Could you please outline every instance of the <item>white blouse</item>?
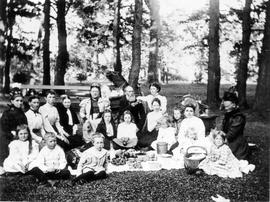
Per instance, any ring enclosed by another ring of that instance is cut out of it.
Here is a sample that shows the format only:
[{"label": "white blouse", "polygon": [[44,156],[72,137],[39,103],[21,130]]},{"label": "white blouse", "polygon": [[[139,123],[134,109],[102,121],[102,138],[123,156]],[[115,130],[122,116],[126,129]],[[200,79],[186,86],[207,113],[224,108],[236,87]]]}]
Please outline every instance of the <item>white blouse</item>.
[{"label": "white blouse", "polygon": [[137,128],[136,124],[132,123],[126,124],[128,123],[123,122],[118,125],[117,134],[117,138],[127,137],[131,139],[136,138],[137,140],[137,136],[136,134],[138,129]]},{"label": "white blouse", "polygon": [[181,123],[181,125],[179,131],[178,138],[181,142],[181,139],[185,138],[186,135],[188,130],[193,127],[197,135],[197,137],[200,141],[201,140],[205,138],[205,127],[203,121],[199,118],[195,116],[189,118],[185,118]]},{"label": "white blouse", "polygon": [[149,132],[153,131],[157,124],[158,120],[162,117],[162,113],[161,111],[159,112],[151,111],[153,112],[149,112],[147,115],[147,128]]},{"label": "white blouse", "polygon": [[57,134],[53,127],[54,126],[56,127],[59,133],[63,133],[63,129],[61,125],[60,124],[59,119],[60,121],[58,110],[57,112],[57,108],[47,103],[45,104],[39,108],[39,112],[41,113],[43,120],[44,128],[46,132],[52,132],[56,134]]},{"label": "white blouse", "polygon": [[[43,140],[42,139],[43,135],[44,137],[45,131],[43,127],[43,121],[42,117],[40,113],[35,113],[33,110],[29,109],[25,114],[27,118],[28,126],[29,127],[32,138],[39,143]],[[34,133],[33,130],[33,129],[37,129],[40,130],[42,137],[41,137]]]},{"label": "white blouse", "polygon": [[164,96],[162,96],[158,94],[155,96],[154,96],[151,94],[150,94],[146,96],[138,96],[137,99],[139,100],[146,101],[150,110],[153,110],[152,106],[152,102],[154,98],[158,98],[160,100],[161,104],[161,109],[162,113],[165,113],[167,109],[167,98]]}]

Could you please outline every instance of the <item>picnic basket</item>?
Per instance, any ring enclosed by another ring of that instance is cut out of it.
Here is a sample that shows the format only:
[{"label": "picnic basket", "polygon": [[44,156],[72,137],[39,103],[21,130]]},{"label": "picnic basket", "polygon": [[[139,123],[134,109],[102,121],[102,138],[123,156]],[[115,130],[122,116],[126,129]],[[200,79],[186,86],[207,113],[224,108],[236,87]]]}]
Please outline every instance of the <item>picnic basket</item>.
[{"label": "picnic basket", "polygon": [[191,172],[196,171],[200,162],[206,158],[207,152],[206,148],[205,148],[201,146],[192,146],[188,147],[184,156],[184,166],[187,171],[191,173]]}]

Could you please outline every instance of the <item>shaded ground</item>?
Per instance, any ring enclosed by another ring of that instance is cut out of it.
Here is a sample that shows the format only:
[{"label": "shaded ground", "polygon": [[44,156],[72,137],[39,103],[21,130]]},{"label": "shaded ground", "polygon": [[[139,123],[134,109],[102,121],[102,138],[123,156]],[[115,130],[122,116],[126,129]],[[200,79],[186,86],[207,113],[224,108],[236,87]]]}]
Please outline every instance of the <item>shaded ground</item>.
[{"label": "shaded ground", "polygon": [[[247,123],[245,133],[249,142],[255,143],[258,147],[253,150],[250,162],[256,165],[255,171],[238,179],[226,179],[215,176],[209,176],[205,175],[199,176],[187,175],[184,169],[178,170],[166,170],[147,172],[132,172],[114,173],[110,174],[108,179],[98,181],[72,187],[68,187],[65,182],[61,182],[56,189],[46,187],[41,189],[32,177],[26,176],[19,178],[0,178],[1,193],[0,200],[24,200],[37,201],[35,200],[72,201],[82,200],[103,201],[113,200],[120,201],[132,200],[151,201],[211,201],[211,196],[218,194],[233,201],[269,201],[269,138],[270,124],[262,121],[250,111],[246,111],[247,119]],[[161,93],[168,96],[169,109],[178,101],[174,95],[177,91],[180,94],[193,93],[205,97],[205,85],[174,85],[165,86]],[[251,97],[254,95],[254,86],[249,86],[248,93],[249,103],[252,103]]]}]

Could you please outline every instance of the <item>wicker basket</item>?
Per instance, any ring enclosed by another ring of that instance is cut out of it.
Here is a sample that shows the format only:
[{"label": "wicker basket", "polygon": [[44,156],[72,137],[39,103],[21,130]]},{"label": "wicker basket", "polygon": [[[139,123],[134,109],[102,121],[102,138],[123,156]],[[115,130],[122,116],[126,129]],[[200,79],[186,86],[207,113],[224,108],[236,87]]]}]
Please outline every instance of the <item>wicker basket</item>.
[{"label": "wicker basket", "polygon": [[[203,160],[204,160],[207,154],[207,152],[206,148],[199,146],[191,146],[189,147],[188,147],[184,156],[184,165],[186,169],[190,172],[195,171],[198,167],[199,163]],[[200,155],[198,154],[202,154],[201,157],[196,158],[194,159],[190,158],[191,156],[196,155]]]}]

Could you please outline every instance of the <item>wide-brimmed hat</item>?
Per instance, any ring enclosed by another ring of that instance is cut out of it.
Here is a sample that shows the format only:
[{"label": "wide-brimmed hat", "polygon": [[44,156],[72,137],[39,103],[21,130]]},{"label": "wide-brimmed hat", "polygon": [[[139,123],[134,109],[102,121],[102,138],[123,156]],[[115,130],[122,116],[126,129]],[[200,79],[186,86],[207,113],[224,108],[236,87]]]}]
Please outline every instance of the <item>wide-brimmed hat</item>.
[{"label": "wide-brimmed hat", "polygon": [[162,89],[161,88],[159,84],[155,82],[153,84],[152,82],[149,86],[149,90],[151,86],[152,86],[156,87],[158,92]]},{"label": "wide-brimmed hat", "polygon": [[231,92],[225,91],[223,97],[223,101],[230,101],[236,104],[238,103],[238,98],[236,94],[237,93],[233,93]]}]

